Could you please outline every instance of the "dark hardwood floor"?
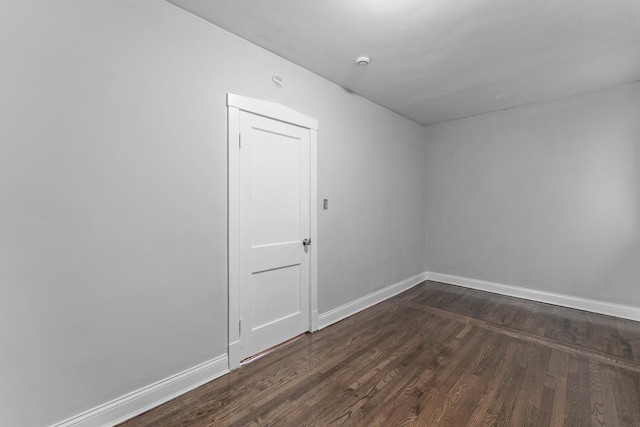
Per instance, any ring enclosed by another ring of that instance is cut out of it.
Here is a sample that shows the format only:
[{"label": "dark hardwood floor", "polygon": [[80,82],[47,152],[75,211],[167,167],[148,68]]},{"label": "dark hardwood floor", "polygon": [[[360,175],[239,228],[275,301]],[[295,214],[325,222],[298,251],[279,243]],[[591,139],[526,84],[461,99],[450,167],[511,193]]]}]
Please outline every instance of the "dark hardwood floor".
[{"label": "dark hardwood floor", "polygon": [[640,323],[433,282],[425,282],[408,291],[316,333],[306,335],[218,379],[122,424],[126,427],[151,426],[322,426],[335,425],[370,426],[640,426]]}]

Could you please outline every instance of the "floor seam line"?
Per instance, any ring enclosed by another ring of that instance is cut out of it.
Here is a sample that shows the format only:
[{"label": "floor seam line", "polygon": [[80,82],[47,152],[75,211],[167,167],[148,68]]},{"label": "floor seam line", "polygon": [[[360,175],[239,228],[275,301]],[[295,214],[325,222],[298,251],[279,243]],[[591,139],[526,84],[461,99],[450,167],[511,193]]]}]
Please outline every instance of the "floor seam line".
[{"label": "floor seam line", "polygon": [[482,320],[462,315],[435,307],[425,306],[413,301],[407,301],[408,306],[428,312],[435,312],[464,323],[471,323],[478,327],[485,329],[523,341],[534,342],[544,346],[571,353],[594,359],[607,364],[640,373],[640,366],[636,365],[625,360],[619,359],[614,356],[601,354],[595,351],[576,347],[531,334],[527,332],[517,330],[500,325],[493,324]]}]

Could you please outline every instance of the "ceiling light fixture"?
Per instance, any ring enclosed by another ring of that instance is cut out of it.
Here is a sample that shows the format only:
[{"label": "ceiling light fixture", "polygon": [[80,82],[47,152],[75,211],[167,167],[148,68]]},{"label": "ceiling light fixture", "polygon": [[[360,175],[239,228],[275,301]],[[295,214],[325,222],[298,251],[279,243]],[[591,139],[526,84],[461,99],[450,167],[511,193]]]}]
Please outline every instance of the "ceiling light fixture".
[{"label": "ceiling light fixture", "polygon": [[358,67],[362,67],[367,66],[370,62],[370,58],[366,56],[360,56],[362,57],[358,57],[355,62]]}]

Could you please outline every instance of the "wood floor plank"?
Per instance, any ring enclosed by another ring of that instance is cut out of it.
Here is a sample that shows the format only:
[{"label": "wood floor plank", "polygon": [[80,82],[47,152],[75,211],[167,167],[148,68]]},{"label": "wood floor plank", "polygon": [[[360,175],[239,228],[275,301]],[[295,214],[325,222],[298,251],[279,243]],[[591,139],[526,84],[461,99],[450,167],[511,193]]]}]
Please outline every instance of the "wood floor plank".
[{"label": "wood floor plank", "polygon": [[591,425],[597,427],[606,426],[607,415],[605,412],[605,402],[603,394],[603,385],[601,375],[599,362],[593,360],[589,360],[589,382],[590,398]]},{"label": "wood floor plank", "polygon": [[239,369],[124,423],[123,427],[158,426],[325,426],[329,425],[372,426],[640,426],[640,323],[433,282],[427,282],[314,334],[308,334],[257,359]]},{"label": "wood floor plank", "polygon": [[[597,351],[604,355],[621,358],[640,366],[640,333],[636,322],[624,319],[618,319],[609,316],[524,300],[435,282],[427,282],[432,289],[427,293],[415,297],[414,302],[427,306],[465,315],[514,330],[540,335],[540,329],[544,329],[544,337],[561,343],[575,345],[590,351]],[[459,302],[463,299],[477,306],[473,301],[484,298],[502,301],[502,306],[506,311],[501,322],[496,322],[494,313],[470,309]],[[452,298],[429,298],[441,292],[452,294]],[[624,351],[634,343],[636,347],[636,352]]]},{"label": "wood floor plank", "polygon": [[548,374],[545,380],[545,384],[554,389],[554,397],[550,426],[561,426],[565,425],[565,416],[567,403],[568,371],[570,357],[570,353],[559,351],[555,349],[552,352],[549,365]]},{"label": "wood floor plank", "polygon": [[[425,340],[424,345],[419,345],[406,349],[411,352],[404,355],[404,358],[398,359],[398,363],[393,366],[397,369],[405,370],[410,363],[418,363],[417,358],[422,358],[421,364],[426,367],[441,364],[443,359],[443,354],[449,354],[452,350],[452,346],[445,340],[450,336],[459,332],[465,326],[455,322],[449,321],[446,326],[440,330],[435,331],[435,333]],[[350,420],[353,417],[357,418],[353,411],[361,406],[356,407],[350,405],[361,405],[376,394],[375,384],[369,382],[367,387],[359,392],[349,388],[347,393],[333,395],[323,401],[319,410],[315,408],[320,424],[336,422],[336,419]],[[345,408],[338,416],[334,415],[337,404]]]},{"label": "wood floor plank", "polygon": [[447,357],[439,358],[438,366],[434,370],[435,375],[432,375],[424,386],[428,392],[423,394],[413,407],[413,411],[405,415],[404,419],[399,422],[402,424],[412,421],[417,425],[429,425],[435,421],[432,420],[441,418],[443,414],[440,408],[447,405],[447,398],[449,394],[461,377],[464,372],[465,362],[470,360],[479,355],[479,351],[484,341],[488,338],[484,333],[478,333],[469,337],[465,346],[458,346],[459,343],[454,343],[448,348]]}]

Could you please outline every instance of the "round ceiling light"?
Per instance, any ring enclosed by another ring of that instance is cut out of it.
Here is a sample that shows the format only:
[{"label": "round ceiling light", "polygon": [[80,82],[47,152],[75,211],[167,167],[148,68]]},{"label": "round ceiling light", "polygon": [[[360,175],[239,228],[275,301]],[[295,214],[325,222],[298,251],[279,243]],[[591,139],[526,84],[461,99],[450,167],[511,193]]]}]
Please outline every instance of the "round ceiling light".
[{"label": "round ceiling light", "polygon": [[358,67],[362,67],[367,66],[370,62],[370,58],[366,56],[360,56],[362,57],[358,57],[355,62]]}]

